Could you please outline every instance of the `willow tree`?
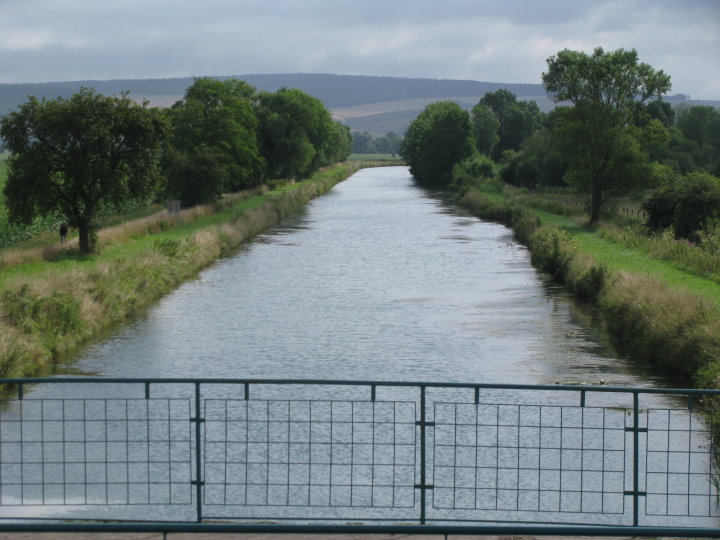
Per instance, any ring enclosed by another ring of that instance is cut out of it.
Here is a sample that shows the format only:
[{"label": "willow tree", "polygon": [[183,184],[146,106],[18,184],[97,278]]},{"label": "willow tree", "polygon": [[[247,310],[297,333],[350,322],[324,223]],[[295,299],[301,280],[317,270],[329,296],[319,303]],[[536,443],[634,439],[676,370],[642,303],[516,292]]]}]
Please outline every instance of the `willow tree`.
[{"label": "willow tree", "polygon": [[573,106],[561,106],[556,114],[558,145],[569,166],[566,179],[590,194],[591,210],[590,224],[595,224],[599,219],[602,208],[609,197],[621,194],[631,189],[645,177],[647,156],[642,152],[633,120],[644,101],[666,94],[670,88],[670,76],[639,61],[636,50],[626,51],[622,49],[607,53],[601,48],[596,48],[592,55],[577,51],[564,50],[547,60],[548,70],[542,77],[545,88],[556,103],[569,103]]},{"label": "willow tree", "polygon": [[165,125],[158,113],[134,102],[127,95],[109,97],[97,94],[92,89],[83,89],[68,99],[39,100],[32,97],[17,110],[6,116],[0,124],[0,133],[11,153],[5,193],[10,220],[29,224],[36,216],[59,213],[79,230],[79,251],[85,255],[94,249],[91,225],[98,212],[120,206],[132,199],[142,199],[154,194],[158,186],[157,162],[160,144],[165,132]]}]

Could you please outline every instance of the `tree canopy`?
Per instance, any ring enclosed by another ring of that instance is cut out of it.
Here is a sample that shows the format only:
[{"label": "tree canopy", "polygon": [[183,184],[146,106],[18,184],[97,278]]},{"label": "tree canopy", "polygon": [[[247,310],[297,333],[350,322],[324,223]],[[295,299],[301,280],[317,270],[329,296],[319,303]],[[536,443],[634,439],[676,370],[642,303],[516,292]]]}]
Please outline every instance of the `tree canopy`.
[{"label": "tree canopy", "polygon": [[267,174],[270,178],[287,177],[306,177],[320,167],[329,163],[333,150],[333,137],[335,128],[330,114],[319,100],[298,89],[281,88],[275,93],[261,92],[258,97],[258,115],[260,119],[260,147],[266,162]]},{"label": "tree canopy", "polygon": [[[504,88],[493,92],[486,93],[473,110],[473,115],[477,123],[483,106],[490,110],[497,120],[497,139],[495,144],[491,146],[493,156],[498,159],[506,150],[518,150],[523,140],[533,133],[541,124],[543,115],[535,101],[526,102],[517,100],[516,95]],[[479,150],[485,153],[480,146],[483,140],[478,138]]]},{"label": "tree canopy", "polygon": [[409,166],[411,173],[419,183],[430,185],[448,185],[451,179],[452,170],[455,165],[472,154],[475,146],[472,134],[470,115],[455,102],[443,101],[428,105],[409,126],[401,148],[400,154]]},{"label": "tree canopy", "polygon": [[259,185],[262,180],[263,162],[258,146],[257,138],[258,122],[251,100],[255,90],[245,82],[234,79],[220,80],[199,77],[186,91],[184,98],[167,111],[173,129],[169,142],[169,148],[163,159],[163,166],[167,179],[167,194],[187,205],[211,202],[221,194]]},{"label": "tree canopy", "polygon": [[81,253],[89,253],[94,249],[91,231],[92,221],[98,212],[119,206],[131,199],[145,198],[154,194],[158,184],[157,163],[161,141],[165,133],[165,124],[159,114],[133,102],[127,95],[116,97],[102,96],[89,89],[83,89],[69,99],[39,100],[32,97],[17,110],[6,116],[0,124],[0,133],[11,153],[5,194],[11,220],[27,224],[36,216],[58,212],[79,230],[79,245]]},{"label": "tree canopy", "polygon": [[601,48],[596,48],[592,55],[577,51],[564,50],[547,60],[548,71],[542,74],[544,86],[556,103],[570,102],[572,106],[558,107],[554,113],[558,127],[557,136],[558,148],[568,164],[567,180],[587,191],[591,199],[591,223],[596,223],[607,198],[626,192],[647,177],[647,156],[640,146],[637,132],[632,124],[642,103],[654,96],[658,97],[670,90],[670,77],[661,70],[657,71],[647,64],[639,63],[636,50],[626,51],[622,49],[607,53]]}]

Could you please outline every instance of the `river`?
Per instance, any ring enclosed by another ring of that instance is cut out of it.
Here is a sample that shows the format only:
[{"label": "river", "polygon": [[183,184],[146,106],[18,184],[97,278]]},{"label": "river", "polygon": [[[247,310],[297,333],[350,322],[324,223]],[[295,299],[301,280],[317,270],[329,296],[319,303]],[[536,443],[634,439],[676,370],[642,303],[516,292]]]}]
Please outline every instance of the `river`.
[{"label": "river", "polygon": [[573,383],[645,387],[663,382],[614,353],[592,314],[532,267],[527,249],[514,241],[508,228],[471,217],[440,195],[417,187],[405,167],[363,169],[308,206],[302,214],[261,234],[232,257],[223,259],[161,301],[140,318],[87,348],[57,373],[126,377],[304,378],[536,384]]}]

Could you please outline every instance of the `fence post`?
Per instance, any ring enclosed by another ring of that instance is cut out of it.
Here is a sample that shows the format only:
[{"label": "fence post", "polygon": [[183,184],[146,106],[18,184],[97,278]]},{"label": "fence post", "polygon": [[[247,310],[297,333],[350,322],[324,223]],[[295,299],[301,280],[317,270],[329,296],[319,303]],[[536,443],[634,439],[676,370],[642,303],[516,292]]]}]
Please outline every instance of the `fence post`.
[{"label": "fence post", "polygon": [[420,491],[421,506],[420,511],[420,524],[426,524],[426,494],[428,487],[426,476],[426,392],[425,385],[420,386],[420,447],[420,484],[416,486]]},{"label": "fence post", "polygon": [[633,435],[633,488],[632,492],[633,500],[633,526],[637,527],[639,523],[639,496],[646,494],[639,491],[639,453],[640,449],[639,442],[639,433],[643,431],[647,432],[647,428],[641,429],[639,423],[639,395],[638,391],[633,391],[633,425],[632,429]]},{"label": "fence post", "polygon": [[204,418],[201,418],[201,400],[200,383],[195,381],[195,417],[191,418],[191,422],[195,422],[195,440],[196,470],[195,479],[190,483],[196,486],[196,501],[197,515],[196,519],[198,523],[202,522],[202,488],[203,484],[201,468],[202,467],[201,444],[201,423],[204,422]]}]

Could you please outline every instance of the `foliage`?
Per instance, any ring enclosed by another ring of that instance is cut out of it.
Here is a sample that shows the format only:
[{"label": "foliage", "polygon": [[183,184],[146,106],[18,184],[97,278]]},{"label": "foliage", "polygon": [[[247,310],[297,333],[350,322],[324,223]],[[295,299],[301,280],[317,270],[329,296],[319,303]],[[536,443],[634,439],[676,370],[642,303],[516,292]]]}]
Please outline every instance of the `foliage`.
[{"label": "foliage", "polygon": [[557,186],[564,185],[564,176],[567,171],[567,161],[555,145],[553,139],[553,134],[550,128],[540,128],[534,132],[522,142],[519,152],[508,151],[503,155],[501,175],[504,181],[515,186],[532,188],[544,186]]},{"label": "foliage", "polygon": [[489,156],[493,156],[493,150],[499,141],[500,121],[493,111],[485,104],[479,103],[472,108],[471,115],[474,136],[478,152]]},{"label": "foliage", "polygon": [[[257,136],[258,122],[251,100],[255,90],[245,82],[233,79],[223,81],[207,78],[198,78],[186,91],[184,99],[175,103],[167,113],[173,129],[168,148],[163,157],[163,170],[167,180],[167,197],[181,199],[185,205],[204,203],[217,198],[221,193],[236,191],[259,185],[261,181],[263,161],[258,148]],[[196,165],[199,169],[198,177],[193,178],[193,170]],[[206,185],[192,185],[201,183]]]},{"label": "foliage", "polygon": [[529,244],[532,248],[531,253],[531,259],[533,264],[544,270],[554,277],[563,277],[567,272],[569,268],[571,259],[574,257],[577,251],[577,246],[572,237],[568,232],[556,227],[541,227],[529,238]]},{"label": "foliage", "polygon": [[319,100],[297,89],[280,88],[276,93],[261,92],[258,96],[258,116],[260,121],[259,142],[262,155],[266,163],[266,177],[271,178],[307,177],[320,167],[327,165],[336,158],[345,158],[350,152],[349,133],[344,133],[333,123],[330,114]]},{"label": "foliage", "polygon": [[643,204],[643,208],[648,213],[647,226],[653,230],[661,230],[672,226],[676,236],[680,238],[694,239],[702,230],[720,217],[720,179],[704,172],[696,171],[666,183],[657,188]]},{"label": "foliage", "polygon": [[339,121],[333,121],[326,147],[325,165],[330,165],[335,163],[344,162],[352,154],[352,135],[349,127],[344,125]]},{"label": "foliage", "polygon": [[720,111],[712,106],[695,106],[679,108],[675,116],[675,125],[677,129],[673,143],[674,150],[680,155],[684,154],[683,163],[691,163],[694,167],[715,175],[720,175]]},{"label": "foliage", "polygon": [[78,228],[80,253],[89,253],[93,250],[91,230],[92,222],[98,212],[121,205],[128,200],[145,198],[154,193],[158,185],[156,170],[159,144],[165,132],[164,124],[157,113],[135,103],[126,96],[108,97],[95,94],[93,90],[83,89],[71,98],[40,101],[32,97],[16,111],[4,118],[0,126],[0,132],[12,154],[9,160],[9,173],[5,190],[6,201],[12,222],[30,223],[38,215],[49,215],[58,212]]},{"label": "foliage", "polygon": [[453,102],[445,101],[428,105],[409,126],[401,148],[401,155],[410,168],[411,173],[420,184],[444,186],[449,184],[454,166],[473,153],[474,147],[469,113]]},{"label": "foliage", "polygon": [[598,223],[601,210],[608,198],[618,195],[634,187],[633,183],[645,181],[649,178],[647,167],[647,154],[642,151],[638,138],[637,128],[631,126],[642,103],[654,96],[660,96],[670,90],[670,77],[661,70],[657,71],[647,64],[639,63],[636,50],[607,52],[597,47],[592,55],[576,51],[564,50],[548,59],[548,71],[542,75],[544,86],[555,102],[570,102],[573,107],[560,107],[554,111],[558,128],[556,132],[559,150],[569,163],[566,180],[583,188],[591,197],[591,224]]},{"label": "foliage", "polygon": [[463,160],[454,166],[452,172],[452,183],[455,190],[461,194],[471,186],[479,184],[495,178],[496,174],[496,168],[495,164],[490,158],[483,154],[476,153],[471,156]]},{"label": "foliage", "polygon": [[352,136],[352,152],[356,154],[399,154],[402,142],[402,138],[394,132],[389,132],[381,137],[374,137],[368,132],[353,131]]},{"label": "foliage", "polygon": [[179,200],[182,207],[188,207],[200,204],[212,203],[220,198],[227,183],[228,167],[225,166],[227,156],[216,148],[201,144],[187,152],[183,152],[173,147],[168,148],[163,157],[163,168],[168,181],[166,195],[173,200]]},{"label": "foliage", "polygon": [[686,175],[685,180],[678,184],[678,191],[676,197],[676,204],[673,216],[673,225],[676,235],[683,238],[692,238],[693,234],[701,230],[712,220],[720,218],[720,179],[709,174],[701,172],[693,172]]},{"label": "foliage", "polygon": [[[487,119],[481,119],[487,116],[481,107],[485,107],[494,114],[498,124],[496,144],[492,145],[493,157],[497,160],[506,150],[518,150],[522,141],[532,134],[541,124],[543,115],[535,101],[524,102],[517,100],[516,95],[506,89],[502,89],[486,93],[473,110],[474,118],[477,112],[477,117],[486,132],[477,142],[486,146],[492,140],[491,129],[493,124]],[[478,146],[479,151],[484,151]]]}]

